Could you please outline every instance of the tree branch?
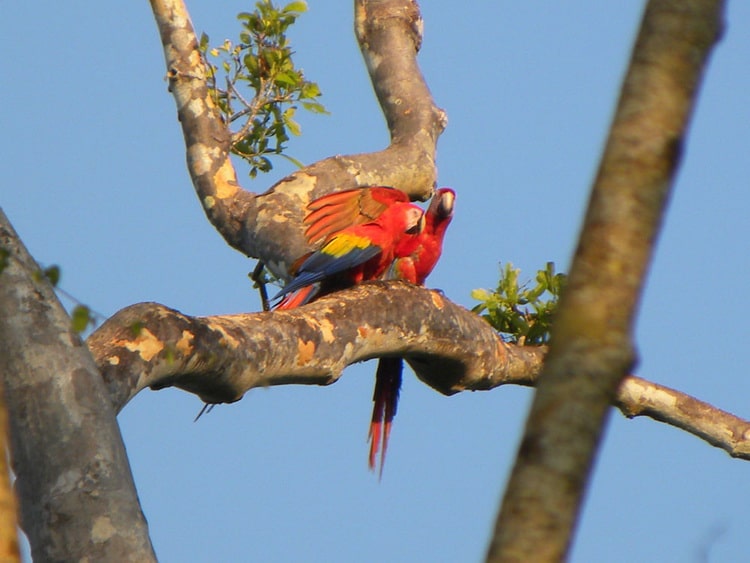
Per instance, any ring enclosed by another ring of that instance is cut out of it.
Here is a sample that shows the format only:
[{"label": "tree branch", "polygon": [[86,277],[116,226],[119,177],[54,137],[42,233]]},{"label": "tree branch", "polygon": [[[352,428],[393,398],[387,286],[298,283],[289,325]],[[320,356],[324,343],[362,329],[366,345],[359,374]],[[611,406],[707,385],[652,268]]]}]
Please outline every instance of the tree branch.
[{"label": "tree branch", "polygon": [[21,526],[28,535],[34,561],[128,560],[156,561],[142,514],[119,429],[100,376],[89,353],[71,327],[70,320],[41,272],[0,210],[0,247],[9,253],[9,263],[0,273],[0,368],[9,418],[13,469],[17,477],[15,485],[19,496]]},{"label": "tree branch", "polygon": [[676,390],[650,382],[634,376],[625,377],[619,388],[614,404],[629,418],[640,416],[647,416],[653,419],[686,431],[725,451],[733,457],[750,461],[750,422]]},{"label": "tree branch", "polygon": [[[87,341],[107,384],[115,409],[119,410],[142,389],[174,386],[193,392],[207,402],[234,402],[251,388],[291,384],[329,384],[338,380],[347,365],[377,357],[396,354],[407,358],[420,380],[447,396],[465,390],[489,390],[506,384],[535,385],[546,350],[542,347],[521,347],[508,344],[481,318],[444,298],[440,293],[399,282],[372,282],[332,295],[297,310],[210,317],[191,317],[155,303],[143,303],[121,310],[100,327]],[[738,458],[750,460],[750,423],[680,392],[633,376],[624,379],[613,402],[627,417],[644,416],[681,428]]]},{"label": "tree branch", "polygon": [[357,37],[391,134],[391,145],[380,152],[327,158],[284,178],[264,194],[257,195],[240,187],[229,156],[231,136],[209,94],[204,66],[189,15],[182,0],[150,0],[163,44],[170,90],[175,99],[186,145],[188,170],[207,217],[232,247],[249,256],[261,259],[277,276],[287,276],[287,266],[308,250],[300,227],[304,208],[311,199],[332,191],[367,185],[386,185],[399,188],[415,199],[428,199],[436,180],[435,154],[437,139],[447,123],[444,112],[436,107],[416,63],[416,55],[421,42],[422,21],[416,3],[409,0],[358,0],[355,5]]},{"label": "tree branch", "polygon": [[566,558],[590,471],[613,396],[635,361],[632,334],[639,298],[668,197],[681,156],[687,125],[707,57],[720,32],[723,2],[714,0],[650,0],[646,9],[592,193],[566,288],[561,299],[552,333],[551,347],[527,421],[524,435],[499,513],[487,558],[489,562],[516,561],[559,561]]},{"label": "tree branch", "polygon": [[[512,378],[520,383],[538,368],[542,356],[537,351],[505,345],[482,319],[447,300],[438,292],[415,287],[403,282],[368,282],[294,310],[207,317],[190,317],[158,304],[146,303],[131,306],[118,312],[89,337],[87,342],[107,383],[114,406],[118,411],[140,390],[146,387],[160,388],[173,385],[195,393],[207,402],[234,402],[251,388],[283,384],[329,384],[335,382],[348,364],[386,355],[398,355],[406,358],[423,381],[444,394],[452,394],[465,389],[490,389]],[[466,346],[467,340],[477,347]]]}]

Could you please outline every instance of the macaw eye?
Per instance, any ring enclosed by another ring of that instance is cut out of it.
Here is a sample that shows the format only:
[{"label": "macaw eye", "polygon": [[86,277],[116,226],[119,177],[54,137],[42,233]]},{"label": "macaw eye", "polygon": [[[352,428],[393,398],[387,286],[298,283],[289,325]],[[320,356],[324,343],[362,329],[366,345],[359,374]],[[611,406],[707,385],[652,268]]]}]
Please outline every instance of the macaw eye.
[{"label": "macaw eye", "polygon": [[425,221],[424,214],[420,211],[418,211],[418,218],[416,224],[409,228],[405,231],[407,234],[414,235],[421,233],[424,229],[425,225]]}]

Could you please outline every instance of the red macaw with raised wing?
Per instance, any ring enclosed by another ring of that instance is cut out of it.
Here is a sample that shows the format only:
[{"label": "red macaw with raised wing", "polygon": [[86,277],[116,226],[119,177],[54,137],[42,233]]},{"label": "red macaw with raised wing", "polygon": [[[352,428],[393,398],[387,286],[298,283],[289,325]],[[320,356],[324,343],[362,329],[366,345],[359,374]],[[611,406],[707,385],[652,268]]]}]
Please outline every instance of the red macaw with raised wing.
[{"label": "red macaw with raised wing", "polygon": [[[294,277],[273,299],[284,298],[275,306],[277,310],[294,308],[333,291],[354,285],[362,281],[383,278],[395,260],[414,251],[418,242],[418,236],[426,225],[422,209],[406,200],[389,206],[372,219],[353,223],[349,227],[334,231],[326,235],[322,246],[317,250],[301,258],[294,267]],[[396,254],[397,247],[402,254]]]},{"label": "red macaw with raised wing", "polygon": [[[309,212],[305,219],[307,240],[312,244],[335,234],[339,229],[373,220],[391,206],[409,201],[407,194],[393,188],[383,187],[366,187],[333,193],[317,199],[308,205]],[[440,257],[445,232],[453,216],[455,193],[451,188],[441,188],[436,192],[425,215],[426,221],[425,228],[418,236],[416,246],[413,240],[406,240],[394,249],[394,260],[384,277],[391,279],[401,279],[422,285]],[[379,360],[373,398],[374,405],[371,419],[369,465],[374,470],[379,449],[381,477],[392,423],[396,411],[402,376],[403,360],[397,357],[384,357]]]},{"label": "red macaw with raised wing", "polygon": [[379,186],[355,188],[332,193],[316,199],[309,203],[307,207],[309,212],[304,219],[304,224],[308,225],[305,234],[309,244],[314,245],[343,230],[356,225],[367,223],[376,219],[388,208],[397,203],[410,203],[409,197],[403,192],[394,188]]}]

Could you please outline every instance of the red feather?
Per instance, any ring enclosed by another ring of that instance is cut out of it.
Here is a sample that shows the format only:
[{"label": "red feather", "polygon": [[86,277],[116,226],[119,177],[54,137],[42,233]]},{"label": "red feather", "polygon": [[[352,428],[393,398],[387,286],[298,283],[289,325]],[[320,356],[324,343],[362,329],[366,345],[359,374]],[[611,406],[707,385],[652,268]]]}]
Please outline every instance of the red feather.
[{"label": "red feather", "polygon": [[[422,211],[419,207],[410,203],[398,202],[387,208],[371,221],[346,228],[328,237],[319,249],[295,262],[295,276],[273,299],[306,290],[303,297],[282,301],[285,309],[293,308],[332,291],[353,285],[365,280],[379,279],[384,276],[394,261],[403,255],[394,252],[410,253],[414,251],[425,223]],[[304,289],[314,285],[314,289]]]},{"label": "red feather", "polygon": [[[326,195],[311,202],[304,222],[307,226],[306,236],[310,244],[320,244],[320,249],[295,261],[295,277],[277,297],[285,296],[275,309],[291,309],[331,292],[367,280],[384,278],[405,280],[422,286],[441,255],[444,236],[453,215],[455,192],[448,188],[438,189],[425,214],[424,227],[417,235],[407,234],[411,224],[403,220],[407,209],[414,209],[405,193],[393,188],[376,186],[341,191]],[[379,475],[382,475],[392,423],[396,413],[402,378],[403,358],[380,358],[377,368],[370,431],[369,467],[374,470],[379,455]],[[367,251],[354,244],[354,238],[368,240]],[[379,250],[376,255],[359,262],[359,258],[371,253],[375,247]]]},{"label": "red feather", "polygon": [[[435,266],[442,252],[442,244],[446,230],[452,219],[456,192],[449,188],[441,188],[435,194],[425,215],[426,225],[411,253],[397,253],[404,256],[395,260],[390,271],[390,276],[395,279],[402,279],[422,285]],[[380,448],[380,464],[379,475],[382,475],[392,423],[396,413],[402,378],[403,358],[381,358],[378,363],[373,400],[374,404],[369,434],[370,448],[368,461],[370,469],[374,470],[378,452]]]},{"label": "red feather", "polygon": [[357,188],[332,193],[313,200],[307,207],[309,212],[304,219],[304,224],[308,225],[306,232],[306,236],[310,244],[314,244],[323,240],[344,229],[376,220],[387,208],[397,203],[409,203],[409,198],[405,193],[397,189],[388,187],[375,186],[364,188]]}]

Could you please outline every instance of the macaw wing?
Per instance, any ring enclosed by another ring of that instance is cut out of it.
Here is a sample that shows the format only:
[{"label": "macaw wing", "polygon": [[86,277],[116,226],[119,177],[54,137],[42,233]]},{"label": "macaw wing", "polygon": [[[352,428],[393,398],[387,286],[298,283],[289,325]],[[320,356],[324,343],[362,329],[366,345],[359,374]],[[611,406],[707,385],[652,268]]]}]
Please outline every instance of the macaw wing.
[{"label": "macaw wing", "polygon": [[361,265],[382,252],[382,248],[372,243],[363,237],[346,234],[342,234],[331,239],[319,250],[309,255],[299,267],[297,274],[273,299],[277,299],[301,288],[321,281]]},{"label": "macaw wing", "polygon": [[368,187],[345,190],[325,195],[312,201],[307,207],[309,211],[304,220],[304,224],[307,225],[306,236],[309,244],[314,244],[331,236],[348,227],[373,221],[386,209],[394,203],[402,202],[409,203],[409,198],[405,193],[394,188],[379,186]]}]

